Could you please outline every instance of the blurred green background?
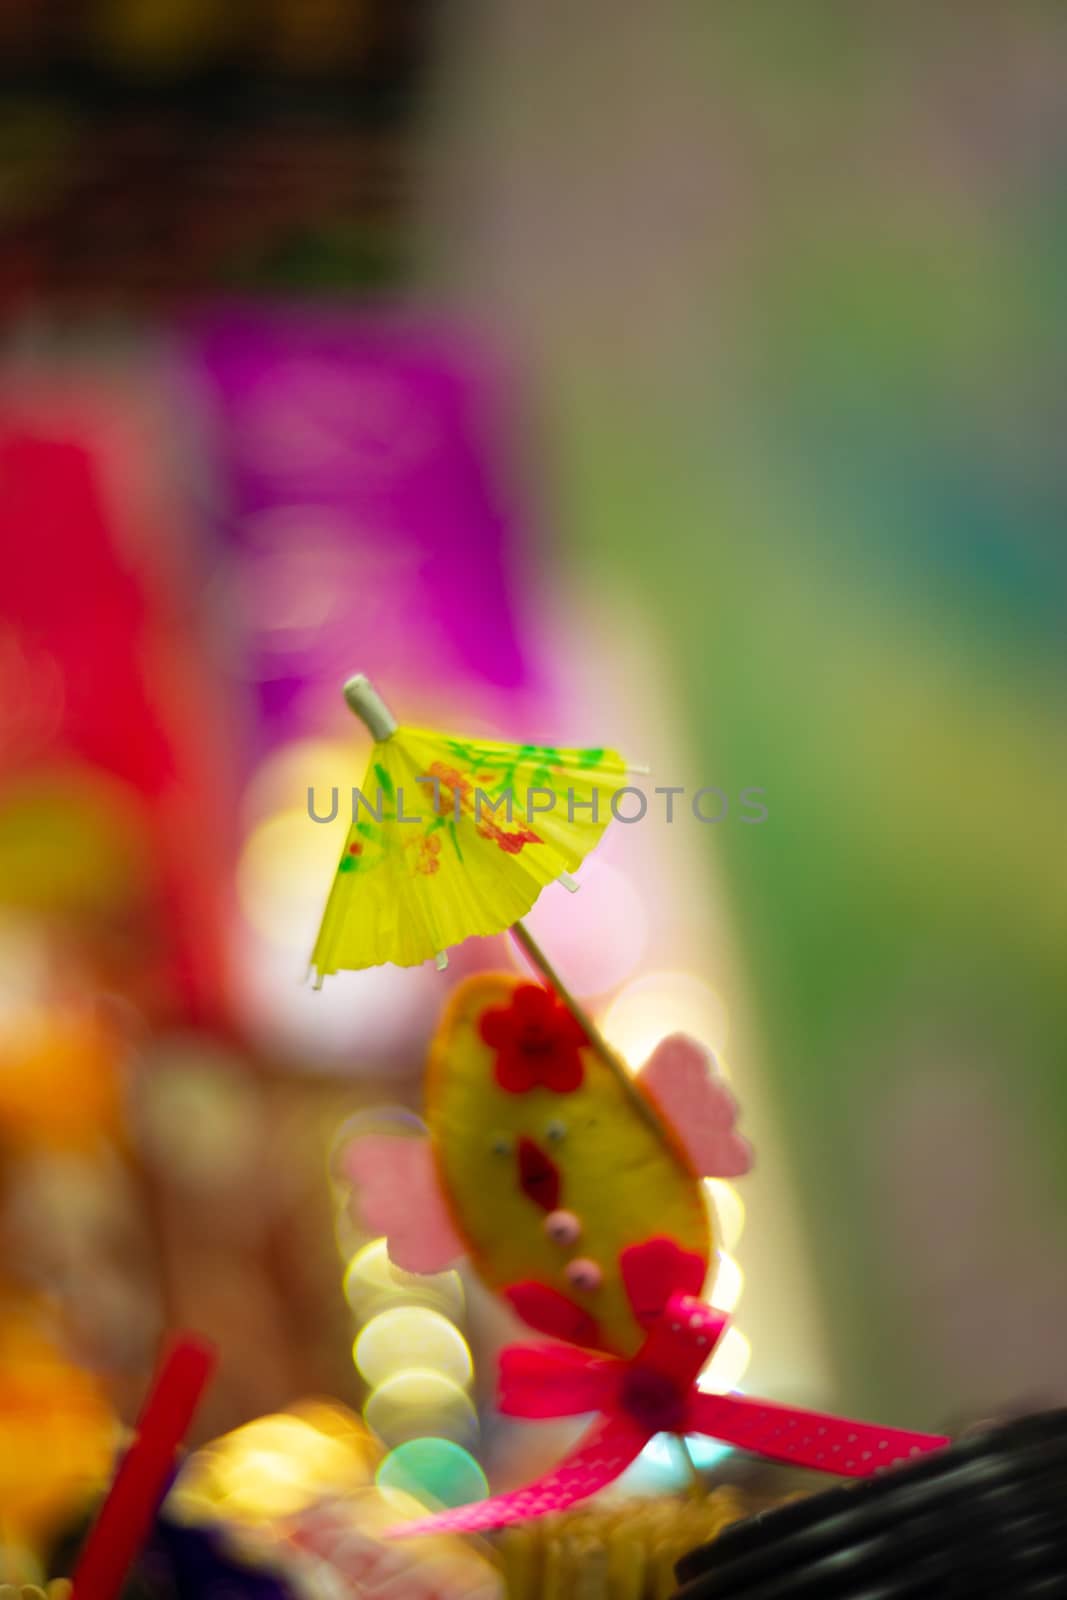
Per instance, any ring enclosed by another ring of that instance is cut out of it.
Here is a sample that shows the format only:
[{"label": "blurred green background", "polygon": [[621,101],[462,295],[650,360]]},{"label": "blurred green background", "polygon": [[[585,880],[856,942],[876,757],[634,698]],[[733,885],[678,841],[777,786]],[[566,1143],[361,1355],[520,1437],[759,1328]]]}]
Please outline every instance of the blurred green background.
[{"label": "blurred green background", "polygon": [[1064,468],[1064,17],[1055,6],[758,6],[524,12],[518,5],[476,10],[483,27],[454,44],[442,123],[449,137],[428,243],[437,271],[465,312],[519,345],[533,367],[558,487],[560,555],[596,585],[624,591],[652,613],[691,742],[691,766],[765,784],[772,818],[767,828],[704,830],[721,861],[762,1064],[788,1146],[793,1188],[846,1403],[878,1415],[991,1408],[1018,1395],[1064,1392],[1057,1326],[1067,1302],[1064,1206],[1067,900]]}]

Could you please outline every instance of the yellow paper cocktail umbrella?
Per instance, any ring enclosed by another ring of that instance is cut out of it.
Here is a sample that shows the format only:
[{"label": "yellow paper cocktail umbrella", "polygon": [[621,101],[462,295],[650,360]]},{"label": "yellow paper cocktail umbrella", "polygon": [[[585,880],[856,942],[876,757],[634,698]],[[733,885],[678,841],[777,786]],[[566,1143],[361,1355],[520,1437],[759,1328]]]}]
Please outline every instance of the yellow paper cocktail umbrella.
[{"label": "yellow paper cocktail umbrella", "polygon": [[593,1044],[628,1085],[629,1077],[562,983],[521,921],[547,885],[557,881],[574,890],[570,875],[597,844],[612,816],[612,797],[623,787],[627,767],[619,753],[601,748],[572,749],[471,739],[399,724],[367,678],[358,674],[344,685],[345,700],[375,738],[371,758],[311,958],[316,987],[330,974],[388,963],[411,967],[432,958],[446,966],[448,949],[470,937],[510,932],[579,1020]]},{"label": "yellow paper cocktail umbrella", "polygon": [[568,749],[473,740],[398,724],[367,679],[360,674],[345,685],[345,698],[376,740],[312,957],[317,981],[332,973],[386,963],[410,967],[433,957],[443,964],[448,948],[472,936],[496,934],[510,928],[529,911],[546,884],[568,877],[597,843],[610,819],[612,797],[622,785],[626,768],[618,753],[601,749]]}]

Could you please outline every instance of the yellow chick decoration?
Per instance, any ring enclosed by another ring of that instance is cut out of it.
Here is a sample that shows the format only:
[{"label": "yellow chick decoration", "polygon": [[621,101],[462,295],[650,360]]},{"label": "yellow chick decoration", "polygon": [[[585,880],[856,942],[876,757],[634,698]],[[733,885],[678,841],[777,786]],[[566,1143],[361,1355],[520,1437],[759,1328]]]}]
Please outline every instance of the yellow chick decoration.
[{"label": "yellow chick decoration", "polygon": [[738,1109],[709,1052],[679,1035],[661,1042],[636,1082],[654,1114],[644,1118],[577,1020],[551,990],[511,975],[488,974],[469,979],[454,991],[431,1048],[427,1088],[428,1140],[373,1133],[352,1140],[342,1162],[357,1191],[362,1219],[369,1230],[386,1234],[393,1263],[416,1273],[441,1271],[465,1253],[484,1281],[532,1328],[575,1345],[624,1357],[635,1355],[673,1294],[701,1295],[714,1257],[714,1241],[701,1181],[704,1176],[738,1177],[751,1165],[751,1147],[734,1129]]},{"label": "yellow chick decoration", "polygon": [[657,1433],[703,1434],[796,1466],[858,1478],[906,1457],[943,1447],[946,1438],[868,1424],[742,1396],[705,1392],[697,1382],[729,1319],[702,1299],[715,1248],[700,1179],[741,1176],[751,1166],[751,1149],[735,1129],[737,1106],[706,1050],[680,1035],[662,1041],[633,1084],[623,1084],[582,1021],[553,991],[511,976],[485,975],[457,988],[432,1045],[427,1090],[428,1140],[371,1133],[353,1139],[343,1155],[368,1227],[386,1235],[394,1264],[412,1272],[439,1272],[463,1254],[529,1326],[562,1342],[513,1345],[500,1352],[497,1404],[502,1414],[531,1419],[581,1415],[593,1418],[562,1462],[530,1484],[465,1506],[447,1508],[392,1530],[396,1536],[484,1531],[566,1510],[616,1479]]}]

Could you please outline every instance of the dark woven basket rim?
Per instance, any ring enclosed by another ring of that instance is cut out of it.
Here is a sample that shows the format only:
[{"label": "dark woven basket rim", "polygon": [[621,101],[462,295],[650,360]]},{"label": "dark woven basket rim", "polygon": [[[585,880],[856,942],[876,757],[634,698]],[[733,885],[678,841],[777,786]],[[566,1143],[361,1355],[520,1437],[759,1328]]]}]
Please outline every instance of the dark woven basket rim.
[{"label": "dark woven basket rim", "polygon": [[886,1561],[915,1558],[929,1531],[944,1549],[997,1544],[998,1554],[1010,1561],[1013,1555],[1011,1528],[1020,1521],[1032,1524],[1034,1531],[1067,1537],[1067,1409],[983,1430],[942,1451],[854,1484],[845,1484],[733,1525],[716,1540],[682,1557],[675,1570],[685,1594],[762,1595],[758,1585],[787,1561],[799,1583],[805,1571],[853,1569],[860,1577],[863,1550],[884,1548]]}]

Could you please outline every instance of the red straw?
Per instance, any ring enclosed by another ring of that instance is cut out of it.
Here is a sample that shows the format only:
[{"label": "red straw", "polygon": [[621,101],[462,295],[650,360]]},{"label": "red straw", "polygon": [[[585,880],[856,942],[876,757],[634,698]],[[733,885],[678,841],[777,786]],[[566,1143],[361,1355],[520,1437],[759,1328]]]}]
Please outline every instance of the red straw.
[{"label": "red straw", "polygon": [[137,1423],[134,1440],[121,1461],[105,1501],[81,1551],[73,1579],[73,1600],[116,1600],[127,1575],[145,1543],[170,1482],[176,1451],[188,1428],[217,1361],[214,1347],[194,1334],[182,1333],[174,1338],[163,1355]]}]

